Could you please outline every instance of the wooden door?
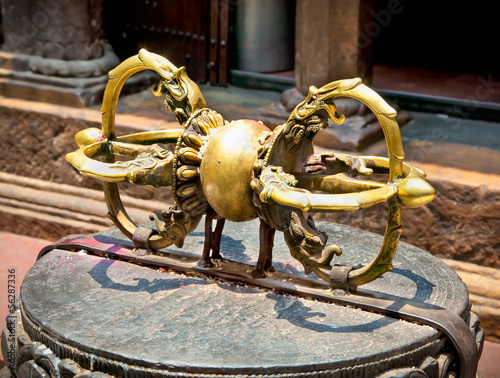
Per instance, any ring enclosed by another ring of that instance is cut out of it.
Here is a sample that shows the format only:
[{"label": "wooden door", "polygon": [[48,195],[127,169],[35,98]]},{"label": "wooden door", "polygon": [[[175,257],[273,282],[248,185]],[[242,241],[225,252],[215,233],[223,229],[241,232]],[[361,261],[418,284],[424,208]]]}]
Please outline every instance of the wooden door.
[{"label": "wooden door", "polygon": [[229,3],[233,0],[144,0],[140,1],[128,0],[107,0],[105,4],[105,19],[104,23],[105,33],[110,42],[121,59],[136,54],[141,47],[166,57],[177,66],[186,66],[188,74],[193,80],[203,83],[209,80],[212,84],[227,83],[227,56],[228,34],[231,8]]}]

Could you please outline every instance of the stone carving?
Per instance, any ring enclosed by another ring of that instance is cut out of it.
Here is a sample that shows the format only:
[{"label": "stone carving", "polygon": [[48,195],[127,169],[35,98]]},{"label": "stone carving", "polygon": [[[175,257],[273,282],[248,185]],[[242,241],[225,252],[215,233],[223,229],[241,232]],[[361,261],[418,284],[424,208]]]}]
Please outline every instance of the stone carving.
[{"label": "stone carving", "polygon": [[4,39],[3,51],[38,56],[49,59],[69,61],[76,60],[91,60],[101,58],[105,53],[104,49],[102,23],[103,0],[74,1],[70,0],[29,0],[21,2],[13,0],[2,0],[2,7]]},{"label": "stone carving", "polygon": [[0,94],[20,98],[80,107],[101,101],[107,77],[107,72],[120,62],[110,45],[103,40],[102,24],[103,0],[87,0],[83,1],[63,0],[28,0],[21,2],[13,0],[4,0],[2,4],[2,12],[4,43],[0,55],[0,66],[3,70],[2,74],[3,80],[0,86]]}]

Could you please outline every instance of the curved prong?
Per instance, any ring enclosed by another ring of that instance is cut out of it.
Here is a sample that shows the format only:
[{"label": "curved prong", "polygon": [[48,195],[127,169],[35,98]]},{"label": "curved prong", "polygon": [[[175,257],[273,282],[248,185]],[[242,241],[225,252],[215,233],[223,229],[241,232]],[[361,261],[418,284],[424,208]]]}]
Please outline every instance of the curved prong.
[{"label": "curved prong", "polygon": [[358,192],[380,188],[386,185],[386,183],[382,183],[370,180],[360,180],[349,176],[343,173],[332,175],[314,175],[301,173],[303,174],[294,174],[298,182],[297,186],[304,189],[311,190],[317,190],[328,193],[334,194]]},{"label": "curved prong", "polygon": [[169,61],[169,60],[162,56],[148,51],[144,49],[141,49],[138,54],[139,59],[147,65],[150,69],[154,70],[158,73],[163,77],[166,78],[173,75],[173,74],[178,68]]},{"label": "curved prong", "polygon": [[368,87],[363,84],[352,86],[348,86],[344,89],[341,84],[338,91],[334,97],[339,97],[344,96],[356,99],[366,105],[376,116],[384,133],[389,156],[390,170],[390,181],[396,180],[402,173],[402,161],[405,155],[403,150],[399,126],[395,118],[398,113],[384,101],[381,96]]},{"label": "curved prong", "polygon": [[[156,144],[150,144],[159,142],[168,143],[175,142],[182,130],[168,130],[131,134],[112,140],[103,139],[101,134],[96,134],[92,128],[78,133],[76,138],[79,142],[80,149],[66,155],[66,159],[83,175],[90,176],[105,182],[118,182],[126,180],[137,183],[156,186],[161,185],[170,186],[172,181],[171,163],[173,152]],[[135,160],[114,163],[95,160],[98,156],[106,156],[110,151],[116,156],[126,156]],[[137,143],[121,142],[128,141]]]},{"label": "curved prong", "polygon": [[[205,101],[197,85],[187,75],[184,67],[178,68],[162,56],[142,50],[138,54],[126,60],[109,72],[109,80],[106,86],[101,109],[102,117],[102,132],[94,128],[78,133],[76,139],[80,149],[66,156],[67,160],[84,175],[91,176],[103,181],[105,197],[109,212],[108,215],[127,237],[132,238],[137,227],[126,212],[120,198],[117,182],[127,180],[133,183],[167,186],[171,186],[175,179],[173,175],[174,153],[159,144],[178,144],[185,130],[162,130],[137,133],[119,137],[115,137],[115,116],[117,103],[123,86],[129,77],[141,71],[149,69],[158,73],[161,77],[160,85],[156,87],[155,94],[166,94],[165,103],[168,109],[174,112],[181,123],[187,120],[194,112],[206,107]],[[153,235],[150,239],[151,248],[162,247],[169,243],[169,235]],[[131,156],[135,159],[127,162],[115,162],[115,155]],[[184,153],[187,160],[197,159],[188,152]],[[177,227],[177,221],[168,220],[168,224]],[[93,160],[98,155],[103,161]],[[197,223],[189,221],[189,224]]]},{"label": "curved prong", "polygon": [[134,157],[140,153],[148,151],[151,145],[160,143],[163,144],[175,144],[183,131],[179,129],[169,130],[159,130],[142,132],[125,135],[114,139],[109,139],[105,138],[100,130],[96,128],[89,128],[78,132],[75,136],[75,140],[77,144],[86,156],[91,159],[107,152],[111,145],[111,150],[115,154]]},{"label": "curved prong", "polygon": [[125,135],[116,137],[116,141],[127,143],[145,144],[162,143],[176,143],[183,130],[181,129],[175,129],[171,130],[159,130],[147,131]]},{"label": "curved prong", "polygon": [[83,175],[89,176],[106,182],[117,182],[124,181],[127,176],[126,172],[114,170],[110,167],[112,164],[100,162],[87,157],[83,150],[78,150],[67,154],[65,159],[69,162]]},{"label": "curved prong", "polygon": [[123,162],[107,163],[94,160],[90,158],[81,150],[66,155],[66,159],[83,175],[90,176],[108,183],[118,182],[126,180],[136,184],[156,186],[172,186],[172,176],[173,152],[166,150],[160,154],[155,150],[150,148],[148,152],[144,152],[135,159]]},{"label": "curved prong", "polygon": [[294,208],[306,212],[311,211],[322,212],[343,210],[346,211],[353,211],[363,208],[369,207],[379,203],[384,202],[393,197],[397,194],[397,185],[389,183],[378,188],[361,192],[338,194],[333,195],[329,194],[316,194],[304,189],[294,187],[290,185],[291,182],[290,175],[285,174],[280,167],[267,167],[262,171],[259,181],[260,185],[258,187],[254,184],[255,188],[259,194],[259,198],[261,202],[271,204]]},{"label": "curved prong", "polygon": [[367,208],[379,203],[385,202],[397,194],[397,185],[384,185],[383,187],[362,192],[352,193],[337,194],[333,196],[329,194],[318,194],[283,186],[277,186],[269,190],[265,202],[278,205],[295,208],[305,212],[355,211],[361,208]]},{"label": "curved prong", "polygon": [[[275,225],[281,227],[283,214],[291,209],[306,211],[326,212],[338,210],[351,211],[371,206],[381,202],[388,202],[389,217],[382,247],[371,263],[363,268],[353,269],[349,274],[349,286],[354,287],[371,281],[392,268],[391,261],[395,254],[401,231],[400,222],[400,204],[412,207],[425,204],[435,196],[435,190],[425,181],[423,172],[403,163],[404,155],[400,130],[396,120],[397,112],[375,92],[361,83],[360,79],[334,81],[320,88],[310,87],[307,97],[294,108],[286,124],[274,130],[273,142],[260,168],[261,175],[251,183],[261,207]],[[345,117],[338,114],[333,100],[338,97],[346,97],[355,99],[366,105],[375,115],[384,133],[389,158],[371,157],[360,157],[338,154],[313,156],[311,161],[300,161],[296,158],[313,154],[312,140],[320,130],[328,127],[330,121],[340,125]],[[364,174],[379,173],[388,174],[388,182],[384,184],[372,181],[352,180],[338,173]],[[320,269],[316,272],[322,278],[328,281],[328,275]],[[312,193],[302,188],[317,190],[333,194],[322,194]],[[283,170],[295,175],[285,174]],[[350,189],[357,192],[349,193]]]}]

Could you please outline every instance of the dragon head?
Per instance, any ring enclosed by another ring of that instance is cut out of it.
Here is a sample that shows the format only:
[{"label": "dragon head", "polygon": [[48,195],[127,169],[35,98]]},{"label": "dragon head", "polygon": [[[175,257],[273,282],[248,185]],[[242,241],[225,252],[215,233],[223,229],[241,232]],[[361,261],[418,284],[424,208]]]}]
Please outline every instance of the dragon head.
[{"label": "dragon head", "polygon": [[195,110],[201,109],[206,107],[206,102],[197,84],[188,77],[185,67],[178,68],[165,58],[142,49],[139,53],[139,56],[142,61],[147,62],[149,66],[154,67],[161,77],[159,84],[153,90],[153,94],[159,97],[164,95],[165,99],[164,103],[166,108],[174,113],[179,123],[183,125]]},{"label": "dragon head", "polygon": [[198,87],[187,75],[185,67],[180,67],[180,68],[170,73],[168,77],[161,80],[159,84],[153,89],[153,93],[157,96],[165,95],[165,99],[164,103],[166,108],[174,113],[179,123],[182,124],[187,121],[187,120],[195,110],[206,107],[205,101]]},{"label": "dragon head", "polygon": [[333,99],[348,87],[360,85],[361,79],[353,79],[330,83],[318,89],[314,86],[311,86],[305,99],[294,108],[288,120],[284,131],[285,137],[285,141],[288,151],[292,153],[297,150],[301,142],[308,139],[312,140],[319,130],[329,127],[329,120],[339,125],[344,122],[345,117],[338,114]]}]

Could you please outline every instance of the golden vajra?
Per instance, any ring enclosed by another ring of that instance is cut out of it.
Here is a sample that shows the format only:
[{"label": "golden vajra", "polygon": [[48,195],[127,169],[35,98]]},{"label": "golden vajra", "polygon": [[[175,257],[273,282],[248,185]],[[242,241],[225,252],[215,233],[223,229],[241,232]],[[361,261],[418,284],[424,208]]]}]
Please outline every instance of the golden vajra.
[{"label": "golden vajra", "polygon": [[[186,236],[193,231],[205,214],[205,242],[200,264],[210,267],[215,259],[220,259],[220,241],[225,219],[237,222],[260,218],[260,248],[258,261],[253,273],[253,277],[263,277],[272,269],[272,250],[275,231],[282,231],[292,256],[302,264],[307,274],[314,272],[333,287],[339,285],[331,265],[333,257],[342,253],[337,245],[326,246],[327,236],[316,228],[312,217],[306,217],[303,212],[353,211],[387,201],[390,209],[382,247],[372,262],[361,268],[349,270],[345,279],[350,289],[369,282],[391,269],[401,232],[401,204],[410,207],[420,206],[435,198],[435,190],[425,181],[423,172],[403,162],[404,156],[399,127],[395,119],[396,113],[379,95],[356,79],[335,81],[320,88],[310,87],[307,97],[294,109],[287,122],[271,131],[263,123],[247,119],[228,122],[217,112],[208,108],[199,88],[187,75],[184,67],[178,68],[161,56],[141,50],[138,55],[128,59],[110,72],[102,107],[102,131],[94,128],[81,131],[74,137],[80,149],[67,155],[67,160],[84,175],[95,177],[103,182],[110,217],[124,234],[131,239],[142,229],[132,222],[121,203],[117,183],[126,180],[135,184],[172,187],[175,203],[170,209],[150,214],[157,227],[146,238],[148,249],[159,250],[173,244],[180,248]],[[319,130],[329,127],[329,120],[341,125],[345,117],[337,114],[333,100],[337,97],[350,97],[364,103],[376,116],[383,130],[389,158],[360,156],[332,153],[314,154],[312,141]],[[151,131],[116,137],[114,130],[115,111],[119,95],[126,80],[135,73],[150,68],[162,77],[152,92],[157,96],[165,96],[165,106],[175,114],[183,129]],[[361,180],[355,176],[388,173],[388,182]],[[129,160],[115,162],[115,156],[126,156]]]}]

